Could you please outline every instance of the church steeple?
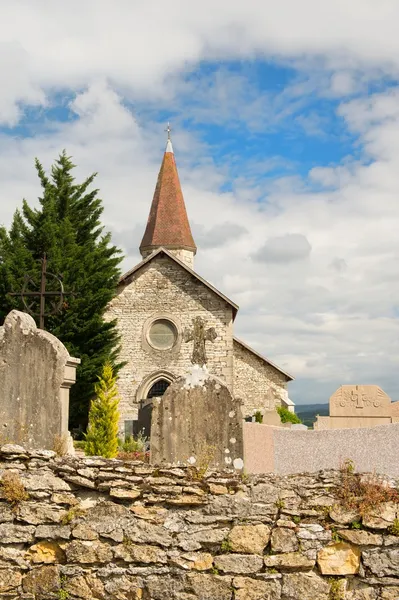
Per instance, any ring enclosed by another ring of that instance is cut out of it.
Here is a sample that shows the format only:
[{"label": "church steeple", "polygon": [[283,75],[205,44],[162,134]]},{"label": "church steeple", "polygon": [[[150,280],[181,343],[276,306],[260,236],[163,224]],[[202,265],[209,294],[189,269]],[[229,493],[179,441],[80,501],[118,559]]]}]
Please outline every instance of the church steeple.
[{"label": "church steeple", "polygon": [[196,252],[196,246],[193,239],[188,219],[175,160],[170,134],[171,129],[168,123],[168,139],[155,190],[145,232],[140,247],[140,252],[144,258],[158,248],[163,247],[169,250],[192,269],[194,256]]}]

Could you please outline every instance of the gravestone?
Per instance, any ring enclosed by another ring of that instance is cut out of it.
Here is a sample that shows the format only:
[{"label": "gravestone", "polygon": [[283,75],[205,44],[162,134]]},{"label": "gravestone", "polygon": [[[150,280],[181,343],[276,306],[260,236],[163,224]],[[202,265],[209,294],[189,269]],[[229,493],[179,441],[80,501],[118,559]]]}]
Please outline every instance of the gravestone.
[{"label": "gravestone", "polygon": [[213,467],[243,469],[243,433],[241,407],[241,402],[233,398],[226,386],[212,378],[208,373],[206,368],[195,365],[187,376],[172,383],[161,398],[154,399],[152,414],[151,433],[151,464],[169,463],[180,464],[190,464],[202,468],[208,465]]},{"label": "gravestone", "polygon": [[54,449],[55,445],[63,446],[65,451],[71,451],[72,445],[68,430],[69,390],[75,381],[76,368],[81,360],[71,357],[62,343],[53,335],[37,328],[33,318],[25,313],[14,310],[6,317],[4,324],[0,329],[0,444],[9,443],[20,444],[29,449]]},{"label": "gravestone", "polygon": [[358,428],[377,426],[391,423],[395,421],[393,404],[390,397],[379,387],[375,385],[343,385],[330,397],[329,404],[329,417],[318,416],[313,428],[317,429]]}]

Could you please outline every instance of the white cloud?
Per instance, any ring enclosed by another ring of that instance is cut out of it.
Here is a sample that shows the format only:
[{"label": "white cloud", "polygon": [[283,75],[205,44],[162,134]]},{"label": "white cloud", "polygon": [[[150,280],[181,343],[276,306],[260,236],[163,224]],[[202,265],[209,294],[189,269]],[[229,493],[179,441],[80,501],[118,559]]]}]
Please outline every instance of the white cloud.
[{"label": "white cloud", "polygon": [[[318,0],[267,2],[255,0],[192,4],[172,0],[168,2],[108,1],[34,2],[5,0],[2,4],[2,27],[0,33],[0,123],[16,124],[28,105],[51,104],[57,91],[73,96],[70,106],[74,121],[49,123],[29,138],[0,136],[0,222],[8,222],[24,195],[30,202],[39,194],[32,158],[37,155],[47,168],[63,147],[75,158],[78,178],[99,171],[97,183],[105,203],[104,219],[128,254],[126,269],[139,260],[138,247],[147,217],[162,154],[158,124],[126,109],[126,102],[146,103],[150,107],[164,102],[173,107],[176,93],[187,99],[190,117],[229,125],[242,115],[253,129],[272,112],[276,121],[301,110],[304,96],[318,93],[343,97],[360,94],[355,100],[342,102],[338,114],[358,138],[364,157],[347,157],[340,165],[315,166],[305,178],[295,174],[268,182],[260,177],[282,159],[258,159],[245,170],[238,156],[228,156],[216,166],[206,145],[182,127],[173,138],[190,220],[199,230],[196,269],[242,306],[235,327],[240,336],[298,378],[293,387],[304,401],[325,401],[340,383],[377,383],[399,398],[396,376],[399,353],[398,205],[399,191],[399,93],[396,88],[366,97],[367,81],[399,74],[399,39],[396,32],[399,10],[397,0],[356,0],[325,3]],[[243,94],[244,77],[222,77],[201,89],[204,81],[188,86],[182,76],[201,60],[256,57],[276,57],[309,73],[276,96],[257,97],[252,89]],[[301,117],[298,124],[315,132],[323,129],[316,116],[311,120]],[[231,183],[229,192],[220,193],[223,183]],[[307,259],[292,262],[299,255]],[[208,238],[200,245],[202,233]]]}]

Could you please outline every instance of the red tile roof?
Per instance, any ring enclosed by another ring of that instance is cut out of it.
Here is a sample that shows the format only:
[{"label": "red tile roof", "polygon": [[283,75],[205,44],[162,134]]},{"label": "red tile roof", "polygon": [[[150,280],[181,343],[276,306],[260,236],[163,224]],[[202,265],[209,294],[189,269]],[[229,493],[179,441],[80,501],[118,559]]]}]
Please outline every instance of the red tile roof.
[{"label": "red tile roof", "polygon": [[141,252],[163,247],[169,249],[186,249],[196,252],[196,246],[193,239],[188,219],[172,147],[169,140],[162,162],[146,228],[140,247]]}]

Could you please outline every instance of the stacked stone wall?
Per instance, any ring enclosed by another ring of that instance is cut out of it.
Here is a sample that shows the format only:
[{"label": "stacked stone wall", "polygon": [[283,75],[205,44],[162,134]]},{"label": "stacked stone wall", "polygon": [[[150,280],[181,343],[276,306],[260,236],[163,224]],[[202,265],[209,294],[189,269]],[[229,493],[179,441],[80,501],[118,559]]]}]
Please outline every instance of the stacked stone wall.
[{"label": "stacked stone wall", "polygon": [[11,501],[12,490],[1,487],[0,510],[0,597],[15,600],[77,600],[81,599],[134,600],[397,600],[399,596],[399,545],[397,504],[389,503],[379,506],[360,522],[359,516],[344,510],[336,504],[335,490],[341,484],[339,471],[323,471],[316,474],[240,477],[232,473],[212,473],[202,478],[191,468],[155,468],[145,464],[95,458],[57,458],[52,451],[25,452],[23,448],[9,445],[0,449],[0,472],[3,482],[11,471],[16,482],[23,482],[28,498]]}]

